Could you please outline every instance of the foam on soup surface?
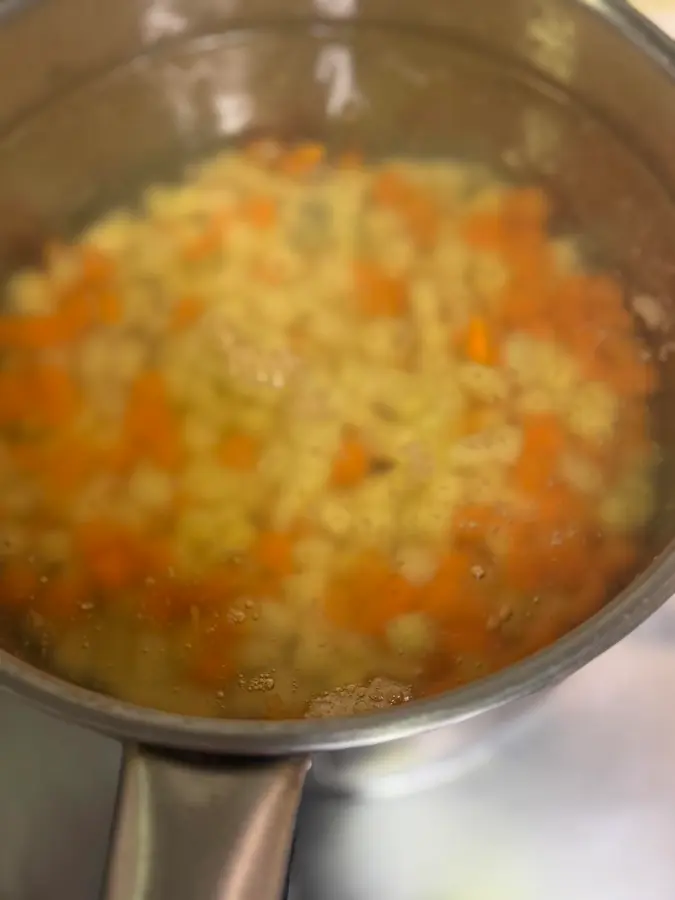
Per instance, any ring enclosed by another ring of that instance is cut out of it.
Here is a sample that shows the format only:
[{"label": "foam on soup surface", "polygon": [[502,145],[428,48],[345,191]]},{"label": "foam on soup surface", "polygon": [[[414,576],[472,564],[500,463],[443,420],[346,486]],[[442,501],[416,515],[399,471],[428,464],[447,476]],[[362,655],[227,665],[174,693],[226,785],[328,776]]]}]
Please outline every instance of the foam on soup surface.
[{"label": "foam on soup surface", "polygon": [[0,319],[0,509],[2,513],[0,607],[51,668],[64,676],[140,704],[193,714],[276,717],[336,714],[388,706],[464,683],[534,652],[594,613],[637,562],[640,530],[651,513],[655,452],[649,438],[646,401],[656,382],[614,279],[584,267],[573,241],[547,233],[548,202],[540,189],[507,186],[473,167],[448,161],[391,160],[370,165],[352,154],[328,161],[321,146],[258,144],[206,160],[176,185],[149,187],[138,210],[108,212],[71,245],[48,247],[44,268],[16,273],[6,288],[7,315]]}]

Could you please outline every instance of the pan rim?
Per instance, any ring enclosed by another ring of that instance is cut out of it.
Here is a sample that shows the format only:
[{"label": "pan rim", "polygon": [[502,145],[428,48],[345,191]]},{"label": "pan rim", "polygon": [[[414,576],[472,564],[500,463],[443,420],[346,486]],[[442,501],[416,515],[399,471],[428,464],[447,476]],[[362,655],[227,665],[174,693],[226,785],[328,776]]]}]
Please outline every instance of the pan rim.
[{"label": "pan rim", "polygon": [[[7,688],[53,714],[62,715],[70,721],[123,740],[192,751],[261,756],[272,756],[377,744],[405,737],[466,719],[556,684],[624,638],[675,594],[675,539],[623,591],[595,615],[546,648],[494,674],[428,699],[417,700],[377,713],[326,719],[263,720],[191,717],[138,706],[66,681],[0,649],[0,688]],[[575,0],[619,32],[675,81],[675,55],[672,42],[646,19],[621,0]],[[6,136],[30,121],[46,104],[40,104],[5,129]],[[49,105],[64,97],[50,97]]]},{"label": "pan rim", "polygon": [[410,736],[463,720],[554,685],[613,646],[663,605],[675,593],[675,539],[659,554],[649,567],[598,613],[548,647],[499,672],[428,699],[420,699],[382,711],[339,718],[270,720],[191,717],[135,705],[72,683],[40,669],[0,649],[0,687],[7,687],[35,704],[70,721],[123,740],[178,749],[238,755],[271,756],[372,745]]}]

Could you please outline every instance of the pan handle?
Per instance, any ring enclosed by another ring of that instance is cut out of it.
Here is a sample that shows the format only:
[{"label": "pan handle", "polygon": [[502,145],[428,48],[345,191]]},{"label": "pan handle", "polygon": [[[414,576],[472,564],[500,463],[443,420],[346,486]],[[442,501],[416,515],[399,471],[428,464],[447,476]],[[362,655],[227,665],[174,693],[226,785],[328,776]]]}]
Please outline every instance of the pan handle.
[{"label": "pan handle", "polygon": [[101,900],[282,900],[297,810],[309,762],[306,757],[256,761],[241,761],[203,756],[171,756],[169,752],[134,746],[127,749],[122,771],[105,883]]}]

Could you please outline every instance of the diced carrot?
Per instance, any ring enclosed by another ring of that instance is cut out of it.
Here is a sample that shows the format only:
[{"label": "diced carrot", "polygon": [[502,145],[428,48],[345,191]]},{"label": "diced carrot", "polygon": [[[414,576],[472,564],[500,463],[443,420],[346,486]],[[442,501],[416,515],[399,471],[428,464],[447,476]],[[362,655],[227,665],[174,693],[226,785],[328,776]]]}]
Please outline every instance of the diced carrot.
[{"label": "diced carrot", "polygon": [[[360,592],[358,604],[355,598],[350,582],[345,580],[336,582],[329,585],[323,599],[323,608],[327,621],[333,626],[355,633],[365,632],[370,634],[373,629],[369,627],[364,627],[364,608]],[[384,627],[378,617],[378,626],[376,630],[383,631]]]},{"label": "diced carrot", "polygon": [[30,391],[24,375],[20,372],[8,371],[0,371],[0,424],[11,424],[22,421],[30,410]]},{"label": "diced carrot", "polygon": [[522,291],[526,291],[539,297],[539,307],[549,312],[551,305],[550,296],[553,290],[553,259],[550,247],[543,232],[513,231],[507,229],[499,253],[514,287]]},{"label": "diced carrot", "polygon": [[414,585],[393,569],[384,555],[373,549],[363,552],[351,567],[348,573],[330,586],[324,599],[324,609],[327,617],[333,624],[352,632],[382,637],[390,621],[399,615],[424,608],[424,594],[422,588]]},{"label": "diced carrot", "polygon": [[197,606],[214,611],[223,612],[241,587],[242,583],[241,573],[232,566],[222,566],[208,572],[195,584],[190,589],[191,602]]},{"label": "diced carrot", "polygon": [[[395,617],[411,612],[420,610],[425,604],[425,594],[421,587],[412,583],[398,572],[392,571],[383,580],[380,597],[373,596],[375,610],[380,609],[379,618],[381,619],[384,612],[384,627]],[[374,622],[380,628],[376,615]]]},{"label": "diced carrot", "polygon": [[38,350],[54,348],[62,345],[70,340],[71,334],[66,321],[59,315],[38,315],[25,317],[13,316],[6,316],[0,317],[0,346],[12,347],[23,350]]},{"label": "diced carrot", "polygon": [[290,177],[298,177],[305,176],[314,172],[324,160],[326,152],[325,147],[319,143],[303,143],[283,154],[278,163],[279,170]]},{"label": "diced carrot", "polygon": [[476,557],[462,550],[452,549],[444,554],[440,561],[434,578],[424,589],[424,608],[437,619],[447,620],[451,618],[464,620],[468,619],[486,621],[485,612],[481,607],[479,582],[471,571],[476,564]]},{"label": "diced carrot", "polygon": [[474,248],[483,250],[498,251],[503,248],[504,240],[504,225],[502,217],[494,213],[480,212],[475,212],[466,217],[460,225],[460,233],[464,241]]},{"label": "diced carrot", "polygon": [[37,606],[40,612],[50,619],[68,619],[81,612],[82,604],[86,602],[90,595],[90,588],[82,574],[78,573],[65,571],[48,577],[46,583],[41,587]]},{"label": "diced carrot", "polygon": [[170,326],[173,331],[181,331],[195,323],[201,318],[205,310],[205,306],[202,300],[193,295],[186,295],[179,300],[173,309]]},{"label": "diced carrot", "polygon": [[553,528],[586,527],[592,518],[592,507],[587,497],[570,486],[557,482],[553,482],[541,489],[538,494],[531,498],[533,502],[533,514],[540,523],[547,523]]},{"label": "diced carrot", "polygon": [[11,607],[24,606],[29,606],[34,599],[40,584],[37,571],[27,560],[17,559],[10,559],[0,571],[0,604]]},{"label": "diced carrot", "polygon": [[97,457],[99,468],[103,471],[108,471],[118,474],[128,473],[140,456],[140,450],[136,443],[129,440],[123,434],[122,439],[111,442],[97,448]]},{"label": "diced carrot", "polygon": [[550,340],[555,338],[556,334],[551,321],[545,317],[544,312],[546,298],[536,286],[521,285],[512,283],[502,293],[499,312],[501,320],[505,326],[525,332],[541,340]]},{"label": "diced carrot", "polygon": [[401,173],[392,169],[383,171],[373,182],[371,196],[374,202],[396,212],[403,220],[409,229],[414,240],[424,249],[428,249],[436,240],[440,226],[440,217],[434,199],[420,187],[409,180]]},{"label": "diced carrot", "polygon": [[98,457],[94,447],[85,440],[73,435],[57,440],[44,448],[42,455],[43,466],[36,472],[52,498],[65,498],[76,489],[82,487],[96,470],[98,463]]},{"label": "diced carrot", "polygon": [[541,551],[536,525],[528,524],[520,524],[512,523],[508,531],[506,549],[501,561],[500,572],[506,588],[529,593],[536,593],[545,587],[546,569],[544,555]]},{"label": "diced carrot", "polygon": [[174,557],[169,544],[166,540],[150,535],[144,536],[134,535],[134,553],[136,557],[138,567],[144,577],[154,579],[169,578],[171,568],[174,563]]},{"label": "diced carrot", "polygon": [[410,197],[403,211],[403,216],[405,220],[413,238],[420,248],[427,250],[433,247],[438,237],[441,221],[438,209],[432,198],[419,191]]},{"label": "diced carrot", "polygon": [[632,332],[632,318],[624,303],[623,291],[617,280],[607,275],[575,275],[562,278],[555,289],[555,302],[551,305],[557,336],[578,359],[587,377],[605,382],[622,397],[640,397],[651,393],[657,388],[658,378],[652,363],[646,359],[638,342]]},{"label": "diced carrot", "polygon": [[145,457],[159,467],[168,471],[178,471],[184,463],[184,450],[179,420],[172,416],[161,421],[154,433],[154,439],[147,444],[145,451]]},{"label": "diced carrot", "polygon": [[100,519],[86,523],[78,527],[75,534],[75,544],[82,557],[87,571],[97,587],[108,590],[118,590],[132,585],[139,572],[137,556],[134,551],[134,537],[115,522]]},{"label": "diced carrot", "polygon": [[[455,609],[452,615],[443,621],[438,633],[439,647],[445,658],[447,667],[448,661],[458,657],[460,661],[473,662],[480,665],[480,670],[484,675],[503,666],[502,657],[502,649],[496,637],[495,632],[490,629],[488,623],[489,615],[485,606],[467,604],[459,611]],[[468,679],[460,674],[460,681]]]},{"label": "diced carrot", "polygon": [[212,622],[201,623],[192,641],[193,650],[186,664],[187,676],[199,684],[210,687],[218,686],[232,679],[236,673],[234,650],[234,638],[236,626],[229,624],[226,619],[220,618]]},{"label": "diced carrot", "polygon": [[128,548],[121,544],[112,544],[94,555],[88,561],[88,568],[91,575],[99,587],[110,590],[115,590],[130,586],[135,579],[136,571],[133,560]]},{"label": "diced carrot", "polygon": [[374,202],[385,207],[400,207],[406,204],[410,195],[411,186],[408,180],[400,173],[392,169],[385,169],[374,180],[371,191],[371,195]]},{"label": "diced carrot", "polygon": [[138,594],[134,597],[140,616],[158,626],[164,626],[177,618],[176,601],[177,594],[176,587],[170,579],[164,578],[152,578],[149,583],[139,587]]},{"label": "diced carrot", "polygon": [[145,583],[139,588],[138,597],[139,608],[142,616],[158,625],[162,625],[185,618],[195,603],[195,586],[162,572],[145,579]]},{"label": "diced carrot", "polygon": [[537,593],[546,589],[574,588],[581,584],[587,572],[596,566],[592,536],[593,527],[586,501],[566,486],[554,484],[535,496],[535,506],[529,519],[512,523],[507,531],[503,561],[504,582],[513,589]]},{"label": "diced carrot", "polygon": [[258,229],[264,230],[268,230],[274,227],[277,221],[277,206],[275,201],[272,197],[260,196],[258,197],[250,197],[243,201],[240,208],[240,212],[242,219],[250,225]]},{"label": "diced carrot", "polygon": [[598,365],[598,352],[603,339],[602,329],[596,328],[590,320],[586,320],[585,326],[579,327],[580,318],[571,314],[566,315],[560,312],[555,317],[555,329],[550,340],[556,340],[561,344],[574,356],[585,375],[591,380],[604,380],[606,373],[604,367]]},{"label": "diced carrot", "polygon": [[199,263],[209,259],[219,252],[222,247],[222,235],[217,227],[206,226],[201,234],[190,239],[183,247],[181,253],[182,259],[188,263]]},{"label": "diced carrot", "polygon": [[508,228],[522,228],[533,229],[541,231],[545,228],[550,212],[550,204],[547,195],[541,188],[535,187],[513,188],[504,195],[504,219]]},{"label": "diced carrot", "polygon": [[367,448],[362,441],[356,434],[351,433],[344,436],[333,464],[331,475],[331,486],[339,488],[348,488],[359,484],[368,474],[370,470],[371,458]]},{"label": "diced carrot", "polygon": [[21,471],[32,475],[45,470],[45,454],[43,446],[34,441],[27,441],[23,442],[12,442],[8,447],[13,464]]},{"label": "diced carrot", "polygon": [[172,407],[166,388],[166,384],[160,373],[150,370],[140,375],[132,386],[126,410],[124,427],[125,435],[124,443],[130,447],[135,447],[139,456],[151,459],[157,466],[170,470],[175,470],[181,466],[183,461],[183,446],[181,425]]},{"label": "diced carrot", "polygon": [[356,264],[355,273],[355,283],[357,306],[364,315],[371,317],[395,317],[404,315],[407,309],[407,284],[402,278],[390,275],[385,272],[374,263],[361,262]]},{"label": "diced carrot", "polygon": [[294,536],[286,532],[264,531],[258,537],[252,552],[254,558],[262,568],[279,577],[284,577],[292,573],[294,569],[293,551],[294,547]]},{"label": "diced carrot", "polygon": [[258,442],[251,435],[242,432],[229,434],[221,444],[216,453],[219,462],[228,468],[246,471],[254,469],[257,463],[259,452]]},{"label": "diced carrot", "polygon": [[498,348],[496,344],[485,319],[481,317],[473,316],[469,323],[466,340],[466,356],[474,362],[489,366],[495,366],[499,360]]},{"label": "diced carrot", "polygon": [[225,643],[219,644],[214,641],[205,646],[197,649],[187,665],[187,676],[198,684],[208,687],[212,687],[224,684],[233,678],[237,671],[230,656],[230,650]]},{"label": "diced carrot", "polygon": [[81,275],[83,283],[91,287],[99,287],[108,283],[115,273],[115,263],[109,256],[99,249],[89,245],[84,245],[81,250]]},{"label": "diced carrot", "polygon": [[80,405],[80,395],[69,371],[61,365],[43,364],[36,368],[30,380],[31,384],[31,405],[33,411],[43,423],[54,426],[65,426],[72,421]]},{"label": "diced carrot", "polygon": [[68,292],[62,301],[58,315],[60,319],[62,328],[68,340],[74,340],[87,332],[96,323],[99,313],[95,304],[94,296],[86,289],[77,288]]},{"label": "diced carrot", "polygon": [[157,624],[162,624],[185,616],[194,601],[194,586],[176,577],[172,567],[174,563],[174,556],[170,544],[166,539],[150,535],[135,535],[128,542],[132,549],[135,560],[139,607],[142,615]]},{"label": "diced carrot", "polygon": [[523,445],[520,457],[514,468],[514,480],[517,487],[528,494],[535,494],[547,488],[556,475],[560,454],[565,445],[567,437],[557,416],[543,414],[530,416],[523,422]]},{"label": "diced carrot", "polygon": [[163,411],[167,403],[166,386],[162,375],[154,370],[147,370],[139,375],[131,387],[126,414],[128,430],[133,433],[138,432],[140,437],[145,437],[147,419],[159,411]]},{"label": "diced carrot", "polygon": [[119,295],[113,291],[105,291],[97,298],[98,316],[102,324],[109,325],[115,325],[121,323],[123,316],[123,306]]}]

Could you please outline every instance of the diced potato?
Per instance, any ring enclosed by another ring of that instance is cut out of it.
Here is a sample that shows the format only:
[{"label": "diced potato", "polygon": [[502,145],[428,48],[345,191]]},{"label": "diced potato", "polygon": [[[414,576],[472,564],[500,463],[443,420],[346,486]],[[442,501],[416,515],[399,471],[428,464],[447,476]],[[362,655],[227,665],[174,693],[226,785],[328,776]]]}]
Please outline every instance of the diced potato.
[{"label": "diced potato", "polygon": [[128,489],[131,500],[143,509],[152,512],[160,512],[167,509],[171,504],[174,493],[174,484],[170,475],[150,465],[145,464],[136,468],[130,477]]},{"label": "diced potato", "polygon": [[508,394],[509,390],[508,382],[502,373],[497,368],[470,362],[462,364],[458,369],[458,375],[461,385],[468,394],[483,402],[490,403],[504,400]]},{"label": "diced potato", "polygon": [[470,468],[487,464],[512,465],[518,458],[522,445],[522,432],[514,425],[504,425],[473,434],[458,440],[449,450],[448,457],[451,464],[461,468]]},{"label": "diced potato", "polygon": [[189,451],[196,454],[203,454],[213,450],[216,446],[220,438],[220,431],[217,426],[207,421],[201,416],[197,414],[193,414],[189,416],[186,416],[184,424],[184,438],[185,444]]},{"label": "diced potato", "polygon": [[56,309],[57,294],[51,289],[46,277],[41,273],[27,270],[14,274],[8,283],[6,289],[8,304],[11,311],[19,315],[48,315]]},{"label": "diced potato", "polygon": [[603,477],[601,471],[591,461],[573,453],[568,453],[560,460],[560,470],[563,477],[572,487],[585,494],[597,494],[603,489]]},{"label": "diced potato", "polygon": [[653,512],[654,508],[654,494],[652,486],[645,473],[635,472],[629,472],[601,502],[600,507],[600,517],[605,526],[615,531],[628,533],[645,524]]},{"label": "diced potato", "polygon": [[568,415],[569,426],[574,433],[585,439],[597,444],[610,439],[613,433],[618,413],[618,399],[608,388],[598,382],[591,382],[580,386],[571,399]]},{"label": "diced potato", "polygon": [[412,545],[399,549],[396,554],[396,560],[400,573],[412,584],[418,586],[428,583],[436,573],[437,567],[437,561],[433,552],[425,547]]},{"label": "diced potato", "polygon": [[391,621],[387,629],[387,639],[396,653],[418,656],[428,653],[433,648],[433,633],[431,623],[425,615],[418,613],[412,613],[399,616]]}]

